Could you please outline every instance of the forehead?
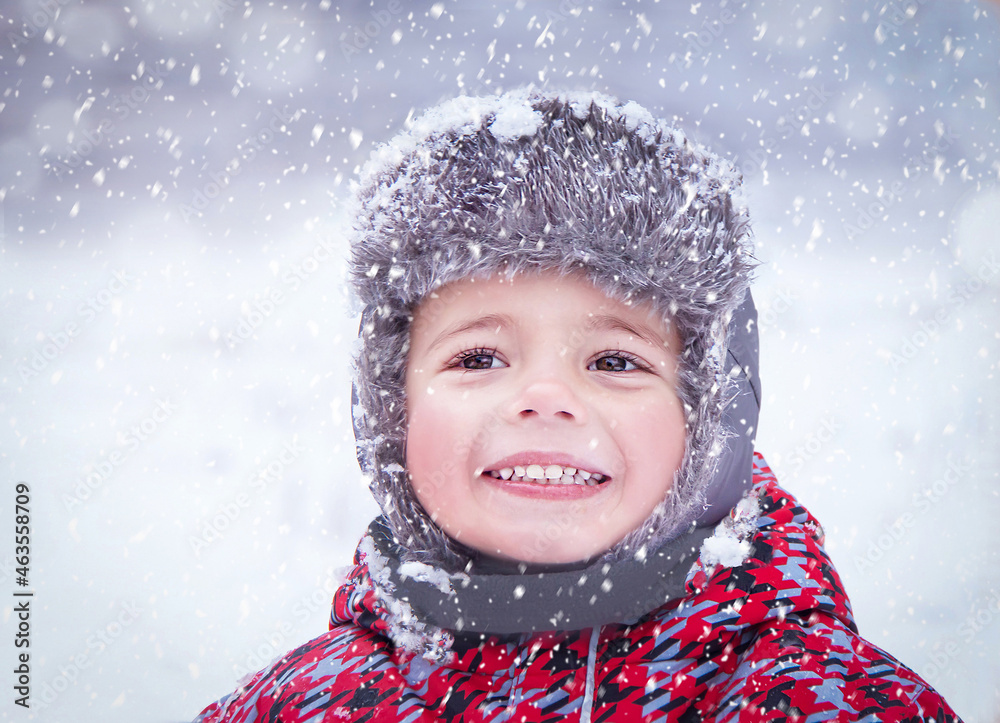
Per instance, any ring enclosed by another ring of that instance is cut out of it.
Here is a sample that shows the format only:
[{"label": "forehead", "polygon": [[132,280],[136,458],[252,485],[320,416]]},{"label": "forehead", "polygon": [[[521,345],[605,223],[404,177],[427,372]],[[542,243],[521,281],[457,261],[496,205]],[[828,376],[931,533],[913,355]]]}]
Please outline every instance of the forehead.
[{"label": "forehead", "polygon": [[415,341],[457,329],[496,329],[508,325],[542,323],[570,328],[581,332],[618,329],[626,331],[639,330],[639,336],[651,336],[666,344],[673,336],[672,326],[661,312],[648,303],[630,303],[611,297],[581,274],[561,275],[550,270],[507,277],[501,276],[481,278],[470,277],[446,284],[423,300],[414,313],[412,335]]}]

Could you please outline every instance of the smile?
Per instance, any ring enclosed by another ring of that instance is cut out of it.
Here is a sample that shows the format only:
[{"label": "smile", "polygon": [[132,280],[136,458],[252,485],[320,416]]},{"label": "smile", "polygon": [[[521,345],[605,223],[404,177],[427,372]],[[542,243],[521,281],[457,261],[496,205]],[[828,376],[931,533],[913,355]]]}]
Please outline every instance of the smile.
[{"label": "smile", "polygon": [[571,467],[555,464],[545,465],[531,464],[525,466],[517,465],[496,470],[490,470],[485,473],[496,479],[515,482],[524,482],[553,485],[575,485],[596,486],[610,479],[605,475]]}]

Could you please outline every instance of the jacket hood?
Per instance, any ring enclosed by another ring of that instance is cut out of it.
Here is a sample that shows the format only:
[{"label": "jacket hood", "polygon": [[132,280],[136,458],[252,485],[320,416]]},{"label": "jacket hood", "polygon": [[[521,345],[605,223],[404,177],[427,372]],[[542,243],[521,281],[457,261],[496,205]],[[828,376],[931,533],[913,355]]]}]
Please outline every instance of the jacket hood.
[{"label": "jacket hood", "polygon": [[[677,390],[686,412],[686,449],[671,490],[650,517],[606,556],[621,560],[683,534],[696,520],[708,525],[723,517],[748,486],[757,401],[755,312],[747,289],[753,267],[748,216],[735,169],[635,103],[621,103],[597,93],[545,93],[528,88],[494,97],[456,99],[431,110],[374,154],[362,172],[355,200],[351,276],[362,316],[352,409],[359,461],[388,526],[407,559],[462,570],[471,552],[448,537],[421,507],[407,479],[405,376],[410,321],[415,307],[444,284],[464,278],[546,272],[583,274],[612,299],[648,302],[678,329],[682,342]],[[730,339],[753,335],[740,360],[731,355]],[[725,409],[735,400],[741,406],[726,422]]]},{"label": "jacket hood", "polygon": [[[499,634],[582,629],[616,623],[631,623],[661,607],[682,620],[671,624],[679,631],[690,631],[690,643],[702,649],[720,634],[732,637],[794,614],[806,620],[814,610],[834,615],[855,631],[851,607],[838,575],[822,546],[823,536],[821,525],[788,493],[782,490],[759,456],[755,458],[755,486],[714,530],[698,531],[675,540],[642,566],[633,561],[598,563],[584,571],[549,574],[493,575],[450,574],[432,566],[400,560],[380,523],[373,524],[359,546],[355,566],[346,584],[336,592],[330,627],[350,622],[387,636],[403,651],[439,661],[446,660],[455,632]],[[774,585],[760,581],[761,569],[774,568]]]}]

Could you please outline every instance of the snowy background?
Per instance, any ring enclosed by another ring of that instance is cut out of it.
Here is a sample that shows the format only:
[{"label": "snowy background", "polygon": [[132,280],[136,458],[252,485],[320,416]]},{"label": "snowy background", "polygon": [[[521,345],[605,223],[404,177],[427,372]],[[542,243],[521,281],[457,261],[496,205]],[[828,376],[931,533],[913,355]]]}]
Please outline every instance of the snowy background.
[{"label": "snowy background", "polygon": [[[1000,259],[1000,5],[940,0],[777,2],[402,2],[343,3],[224,0],[1,0],[0,5],[0,452],[4,473],[0,502],[0,642],[5,720],[182,722],[234,687],[239,676],[324,631],[336,578],[376,508],[359,478],[350,424],[349,353],[357,327],[344,295],[344,203],[358,165],[416,112],[457,93],[491,93],[523,84],[601,90],[681,121],[698,140],[735,158],[746,176],[761,266],[755,293],[761,313],[764,401],[758,444],[783,482],[825,523],[828,547],[852,597],[861,632],[928,678],[967,721],[1000,722],[1000,498],[998,494]],[[32,712],[13,706],[13,499],[19,480],[32,489]]]}]

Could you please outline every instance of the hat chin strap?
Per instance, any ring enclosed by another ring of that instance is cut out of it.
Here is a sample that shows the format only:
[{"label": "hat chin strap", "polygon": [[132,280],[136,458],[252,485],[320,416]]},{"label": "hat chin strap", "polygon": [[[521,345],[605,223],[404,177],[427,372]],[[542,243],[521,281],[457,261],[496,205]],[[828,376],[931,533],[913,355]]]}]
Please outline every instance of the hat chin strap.
[{"label": "hat chin strap", "polygon": [[761,392],[759,376],[759,345],[757,325],[757,312],[749,289],[743,301],[734,313],[729,327],[726,373],[736,381],[736,394],[724,410],[722,424],[729,437],[726,441],[726,448],[720,457],[716,472],[705,491],[706,507],[696,519],[697,526],[714,525],[726,516],[751,487],[754,444],[760,410]]}]

